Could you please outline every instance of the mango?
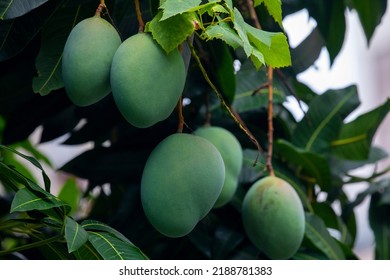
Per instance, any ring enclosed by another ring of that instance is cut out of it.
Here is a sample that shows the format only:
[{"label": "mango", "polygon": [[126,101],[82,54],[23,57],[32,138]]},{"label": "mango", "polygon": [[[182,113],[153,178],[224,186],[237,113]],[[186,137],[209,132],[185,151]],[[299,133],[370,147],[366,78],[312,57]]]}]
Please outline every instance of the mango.
[{"label": "mango", "polygon": [[220,152],[224,162],[225,168],[225,179],[222,191],[215,204],[213,208],[218,208],[223,206],[230,202],[234,195],[238,187],[238,183],[239,175],[241,171],[243,162],[243,153],[242,148],[239,142],[235,136],[229,131],[224,128],[215,126],[203,126],[205,127],[198,128],[195,132],[195,134],[204,138],[210,141],[218,150]]},{"label": "mango", "polygon": [[168,54],[162,49],[148,33],[138,33],[125,40],[118,49],[114,56],[111,68],[111,83],[113,96],[119,110],[126,120],[135,127],[142,128],[149,127],[160,121],[165,120],[171,114],[175,107],[184,88],[186,76],[184,61],[179,51],[176,49]]},{"label": "mango", "polygon": [[68,37],[64,48],[62,60],[62,77],[67,95],[73,103],[79,106],[87,106],[97,102],[106,96],[111,92],[110,81],[109,77],[112,59],[121,42],[119,34],[111,24],[97,15],[92,17],[85,19],[80,22],[73,28]]},{"label": "mango", "polygon": [[267,255],[270,259],[289,259],[296,253],[299,248],[304,236],[305,226],[305,221],[304,210],[301,201],[293,187],[280,178],[268,176],[261,179],[253,184],[245,195],[242,206],[242,217],[244,228],[248,237],[256,247]]},{"label": "mango", "polygon": [[181,237],[191,232],[198,222],[206,216],[212,208],[222,189],[225,175],[225,169],[222,157],[214,145],[205,139],[194,135],[178,133],[167,137],[154,148],[145,165],[141,181],[141,200],[144,212],[150,223],[161,233],[169,237]]}]

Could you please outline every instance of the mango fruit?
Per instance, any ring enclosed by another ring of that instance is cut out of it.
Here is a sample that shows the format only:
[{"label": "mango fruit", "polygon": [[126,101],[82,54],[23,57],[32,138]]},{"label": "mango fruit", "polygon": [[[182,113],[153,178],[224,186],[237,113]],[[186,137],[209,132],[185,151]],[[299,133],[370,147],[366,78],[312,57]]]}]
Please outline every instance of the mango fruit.
[{"label": "mango fruit", "polygon": [[304,210],[301,201],[293,187],[285,181],[276,177],[267,176],[259,180],[253,184],[245,195],[242,206],[242,217],[244,228],[249,238],[254,245],[272,259],[289,259],[296,253],[300,246],[304,236],[305,226],[305,221]]},{"label": "mango fruit", "polygon": [[222,157],[213,144],[201,137],[189,134],[177,133],[167,137],[154,148],[145,165],[141,181],[141,200],[144,212],[150,223],[161,233],[169,237],[181,237],[191,232],[198,222],[206,216],[212,208],[222,189],[225,175],[225,169]]},{"label": "mango fruit", "polygon": [[92,17],[85,19],[80,22],[73,28],[68,37],[64,48],[62,60],[62,76],[66,92],[71,101],[78,106],[87,106],[97,102],[106,96],[111,92],[110,79],[110,73],[111,63],[114,55],[121,42],[120,36],[116,30],[110,23],[103,19],[98,14]]},{"label": "mango fruit", "polygon": [[150,127],[156,123],[165,119],[171,114],[175,107],[184,88],[186,74],[184,62],[180,52],[176,49],[168,54],[162,49],[148,33],[138,33],[125,40],[118,49],[114,56],[111,68],[111,83],[113,96],[119,110],[126,120],[135,127],[142,128]]},{"label": "mango fruit", "polygon": [[238,185],[238,181],[239,175],[241,171],[243,162],[243,153],[242,148],[239,142],[235,136],[229,131],[224,128],[215,126],[206,126],[198,128],[195,132],[195,134],[204,138],[210,141],[218,150],[220,152],[224,162],[225,168],[225,179],[222,191],[215,204],[213,208],[218,208],[223,206],[229,202],[233,197],[237,189]]}]

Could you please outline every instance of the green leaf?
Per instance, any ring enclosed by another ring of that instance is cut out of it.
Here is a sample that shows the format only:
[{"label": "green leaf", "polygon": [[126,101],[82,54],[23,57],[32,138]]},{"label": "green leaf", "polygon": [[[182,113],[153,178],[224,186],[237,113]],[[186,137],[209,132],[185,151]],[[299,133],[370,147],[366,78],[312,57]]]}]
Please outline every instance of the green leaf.
[{"label": "green leaf", "polygon": [[345,259],[345,255],[337,242],[333,238],[329,233],[323,221],[317,216],[313,214],[306,213],[306,220],[305,237],[309,240],[322,252],[331,260],[340,260]]},{"label": "green leaf", "polygon": [[10,212],[30,211],[33,210],[44,210],[64,206],[67,204],[58,199],[54,196],[48,193],[47,192],[45,196],[43,193],[34,191],[26,187],[23,187],[16,193],[11,205],[11,209]]},{"label": "green leaf", "polygon": [[208,65],[213,79],[215,79],[215,84],[220,90],[224,96],[229,106],[233,102],[235,94],[236,84],[236,77],[234,71],[233,62],[233,58],[227,45],[220,41],[212,41],[204,45],[210,55],[209,58],[210,62]]},{"label": "green leaf", "polygon": [[353,241],[350,233],[349,232],[347,227],[340,217],[339,217],[329,203],[325,202],[314,202],[316,203],[312,203],[313,209],[315,214],[321,218],[324,222],[327,228],[331,228],[338,231],[340,234],[340,241],[345,244],[347,244],[351,246],[353,245]]},{"label": "green leaf", "polygon": [[373,231],[375,239],[375,259],[386,260],[390,260],[390,221],[389,217],[390,209],[390,205],[380,205],[379,203],[381,199],[381,193],[378,192],[372,195],[369,208],[369,222],[370,226]]},{"label": "green leaf", "polygon": [[318,58],[325,44],[324,40],[318,28],[314,28],[310,34],[295,48],[291,49],[292,67],[296,74],[300,73],[306,70],[313,65]]},{"label": "green leaf", "polygon": [[261,4],[264,3],[269,13],[280,26],[282,26],[282,4],[281,0],[254,0],[254,6],[256,7]]},{"label": "green leaf", "polygon": [[102,260],[102,258],[100,255],[89,241],[87,241],[77,250],[73,252],[73,255],[79,260]]},{"label": "green leaf", "polygon": [[61,73],[61,62],[64,45],[71,30],[80,19],[80,6],[76,7],[58,9],[45,25],[42,31],[42,41],[40,50],[36,60],[36,65],[38,76],[33,79],[33,91],[42,95],[47,95],[53,90],[63,87],[63,83]]},{"label": "green leaf", "polygon": [[298,147],[301,147],[309,151],[313,151],[321,153],[329,151],[330,143],[337,138],[345,117],[355,109],[360,104],[358,97],[356,86],[350,86],[346,88],[338,90],[330,90],[314,98],[310,104],[309,109],[304,118],[299,122],[292,135],[292,143]]},{"label": "green leaf", "polygon": [[12,148],[8,146],[5,146],[0,144],[0,150],[3,149],[5,149],[12,152],[28,161],[36,167],[41,170],[41,171],[45,186],[45,190],[48,192],[50,192],[50,180],[43,168],[41,164],[34,158],[23,154]]},{"label": "green leaf", "polygon": [[16,18],[4,21],[0,21],[0,61],[4,61],[16,55],[28,45],[32,39],[36,36],[52,13],[53,13],[60,1],[56,0],[52,0],[38,8],[21,17]]},{"label": "green leaf", "polygon": [[316,1],[306,1],[305,5],[309,12],[310,16],[314,18],[317,22],[317,26],[321,33],[326,43],[326,46],[329,53],[331,63],[332,63],[340,51],[344,42],[346,27],[345,10],[345,6],[344,1],[336,0],[318,0]]},{"label": "green leaf", "polygon": [[265,63],[270,66],[274,68],[286,67],[291,65],[291,60],[289,46],[287,41],[287,37],[281,32],[269,32],[258,29],[246,24],[246,29],[250,42],[261,52],[264,57]]},{"label": "green leaf", "polygon": [[66,203],[71,207],[71,212],[68,214],[71,214],[76,211],[77,211],[80,197],[81,193],[77,185],[77,182],[75,178],[69,178],[65,183],[61,189],[60,193],[58,194],[58,198]]},{"label": "green leaf", "polygon": [[373,164],[388,157],[388,153],[384,150],[378,147],[371,147],[370,150],[369,154],[368,159],[360,161],[352,160],[347,160],[331,155],[330,159],[332,172],[335,174],[339,174],[339,175],[343,176],[351,170],[353,170],[366,165]]},{"label": "green leaf", "polygon": [[384,104],[358,117],[354,120],[343,125],[338,138],[331,143],[333,153],[342,158],[350,160],[366,160],[369,155],[372,140],[379,126],[390,111],[390,98]]},{"label": "green leaf", "polygon": [[99,221],[93,220],[86,220],[81,223],[81,224],[85,230],[92,231],[102,232],[106,232],[111,234],[115,236],[117,238],[125,242],[132,244],[132,242],[128,240],[125,236],[113,228]]},{"label": "green leaf", "polygon": [[89,237],[90,242],[93,246],[105,260],[147,260],[146,256],[136,247],[133,244],[123,241],[112,234],[107,232],[98,232],[88,231]]},{"label": "green leaf", "polygon": [[201,4],[202,0],[167,0],[159,7],[164,10],[163,11],[163,15],[161,19],[159,20],[163,21],[173,16],[187,12],[192,9],[197,7]]},{"label": "green leaf", "polygon": [[234,22],[234,28],[239,36],[243,43],[243,48],[247,57],[250,57],[253,51],[253,47],[251,45],[245,28],[247,24],[245,23],[244,19],[241,14],[237,8],[234,8],[234,19],[233,24]]},{"label": "green leaf", "polygon": [[351,0],[350,2],[352,6],[357,12],[359,16],[360,21],[366,36],[367,42],[369,43],[373,35],[376,28],[380,23],[384,14],[385,14],[387,7],[387,0],[373,0],[369,1],[355,0]]},{"label": "green leaf", "polygon": [[152,21],[148,22],[145,28],[145,32],[151,32],[153,37],[164,50],[168,53],[172,51],[180,45],[189,36],[195,31],[195,27],[193,23],[195,16],[193,13],[178,14],[167,19],[163,21],[160,21],[162,17],[162,12],[160,11],[153,19]]},{"label": "green leaf", "polygon": [[320,186],[322,190],[329,191],[332,186],[332,177],[327,159],[321,155],[296,147],[290,143],[284,140],[278,140],[275,144],[275,151],[284,159],[290,164],[299,169],[301,168],[309,174],[309,176],[313,177],[316,183]]},{"label": "green leaf", "polygon": [[241,39],[233,29],[226,23],[221,23],[217,25],[212,25],[208,26],[203,34],[202,32],[201,38],[205,40],[218,39],[222,40],[223,41],[235,49],[241,46],[243,46],[243,42]]},{"label": "green leaf", "polygon": [[88,234],[86,230],[79,224],[71,218],[68,216],[66,216],[65,221],[65,239],[67,243],[68,252],[71,253],[79,249],[88,239]]},{"label": "green leaf", "polygon": [[48,1],[49,0],[31,0],[27,1],[23,0],[0,0],[0,20],[6,19],[10,19],[18,17],[23,15]]}]

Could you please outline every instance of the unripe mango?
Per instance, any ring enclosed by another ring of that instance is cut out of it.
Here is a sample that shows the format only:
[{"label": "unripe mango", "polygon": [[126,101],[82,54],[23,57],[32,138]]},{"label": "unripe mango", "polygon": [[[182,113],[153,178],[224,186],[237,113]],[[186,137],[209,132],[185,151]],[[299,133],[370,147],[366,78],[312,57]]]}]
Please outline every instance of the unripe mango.
[{"label": "unripe mango", "polygon": [[145,128],[165,119],[171,114],[175,107],[184,88],[186,76],[184,61],[179,51],[176,49],[168,54],[162,49],[148,33],[138,33],[124,41],[118,49],[113,59],[111,70],[111,84],[114,99],[119,110],[126,120],[135,127]]},{"label": "unripe mango", "polygon": [[169,136],[157,145],[149,157],[143,171],[141,183],[141,200],[145,215],[151,224],[161,233],[169,237],[180,237],[186,235],[193,230],[197,223],[209,213],[222,190],[225,174],[223,159],[215,146],[205,139],[194,135],[178,133]]},{"label": "unripe mango", "polygon": [[66,42],[63,53],[62,62],[62,76],[65,88],[69,98],[75,104],[79,106],[87,106],[97,102],[109,94],[111,90],[109,77],[112,59],[121,42],[120,36],[111,24],[97,15],[93,17],[85,19],[77,24],[72,30]]},{"label": "unripe mango", "polygon": [[217,148],[221,155],[224,161],[225,169],[225,179],[223,188],[220,195],[215,203],[214,208],[221,207],[229,202],[233,197],[237,189],[238,183],[238,179],[240,172],[242,168],[243,160],[243,154],[241,146],[239,142],[235,136],[229,131],[224,128],[220,127],[212,126],[207,126],[199,128],[195,131],[195,134],[204,138],[210,141]]},{"label": "unripe mango", "polygon": [[254,183],[244,197],[242,208],[242,217],[245,230],[249,238],[256,247],[267,255],[270,259],[289,259],[297,252],[303,239],[305,228],[305,221],[304,210],[301,201],[293,187],[283,180],[279,178],[268,176]]}]

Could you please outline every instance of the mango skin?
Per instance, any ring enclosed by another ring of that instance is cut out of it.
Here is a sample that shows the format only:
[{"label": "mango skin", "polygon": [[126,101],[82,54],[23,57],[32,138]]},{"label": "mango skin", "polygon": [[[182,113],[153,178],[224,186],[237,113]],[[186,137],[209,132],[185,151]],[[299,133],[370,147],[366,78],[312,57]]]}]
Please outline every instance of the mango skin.
[{"label": "mango skin", "polygon": [[179,51],[176,49],[168,54],[158,45],[149,33],[138,33],[125,40],[118,49],[113,59],[111,70],[111,84],[114,99],[119,110],[126,120],[135,127],[142,128],[149,127],[160,121],[164,120],[169,117],[175,107],[184,88],[186,76],[184,61]]},{"label": "mango skin", "polygon": [[223,206],[230,202],[234,195],[238,187],[238,183],[239,175],[241,171],[243,163],[243,153],[242,148],[239,142],[235,136],[229,131],[224,128],[215,126],[207,126],[199,128],[195,131],[195,134],[204,138],[210,141],[218,150],[220,152],[224,162],[225,168],[225,179],[222,191],[215,204],[213,208],[218,208]]},{"label": "mango skin", "polygon": [[208,141],[201,137],[188,134],[177,133],[169,136],[157,145],[147,160],[141,179],[141,199],[144,212],[150,223],[161,233],[169,237],[180,237],[186,235],[193,230],[197,223],[209,213],[222,190],[225,174],[225,169],[222,157],[216,148]]},{"label": "mango skin", "polygon": [[242,208],[242,216],[244,228],[249,238],[256,247],[267,255],[270,259],[289,259],[296,253],[300,246],[304,236],[305,226],[305,221],[304,210],[301,201],[293,187],[283,180],[279,178],[267,176],[254,183],[244,197]]},{"label": "mango skin", "polygon": [[111,92],[110,79],[110,73],[111,63],[114,55],[121,42],[120,36],[111,24],[99,16],[96,16],[82,20],[74,27],[68,37],[64,48],[62,60],[62,76],[65,88],[68,96],[73,103],[79,106],[87,106],[97,102],[106,96]]}]

